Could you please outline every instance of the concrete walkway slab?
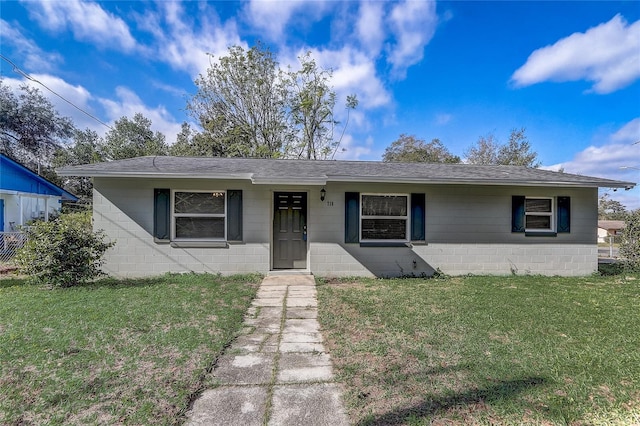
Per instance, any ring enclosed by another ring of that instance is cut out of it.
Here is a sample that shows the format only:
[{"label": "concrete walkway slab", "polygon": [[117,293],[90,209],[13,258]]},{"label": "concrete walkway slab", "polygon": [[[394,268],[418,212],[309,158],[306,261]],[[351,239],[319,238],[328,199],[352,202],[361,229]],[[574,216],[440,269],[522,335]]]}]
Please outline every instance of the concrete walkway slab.
[{"label": "concrete walkway slab", "polygon": [[267,387],[220,387],[215,389],[206,391],[201,396],[194,404],[189,418],[185,425],[192,426],[263,426],[267,399]]},{"label": "concrete walkway slab", "polygon": [[322,343],[323,339],[321,334],[316,332],[312,333],[294,333],[286,332],[282,334],[281,342],[292,343],[308,342],[309,343]]},{"label": "concrete walkway slab", "polygon": [[307,385],[275,386],[273,400],[273,413],[268,424],[273,426],[292,425],[335,426],[348,424],[342,403],[340,389],[333,382]]},{"label": "concrete walkway slab", "polygon": [[194,403],[188,414],[187,426],[217,425],[270,425],[347,426],[348,422],[342,400],[341,388],[334,380],[330,356],[325,349],[317,317],[317,295],[314,278],[308,275],[269,276],[265,277],[247,314],[242,332],[219,360],[212,374],[219,387],[204,392]]},{"label": "concrete walkway slab", "polygon": [[223,356],[219,361],[217,367],[212,374],[220,384],[249,385],[266,385],[271,383],[276,353],[261,353],[255,352],[238,355]]},{"label": "concrete walkway slab", "polygon": [[308,308],[308,307],[299,308],[289,307],[287,308],[286,317],[288,319],[317,319],[317,309],[312,307]]},{"label": "concrete walkway slab", "polygon": [[299,298],[288,298],[287,301],[287,307],[312,307],[317,303],[315,297],[301,297]]},{"label": "concrete walkway slab", "polygon": [[327,353],[283,353],[280,358],[281,366],[277,378],[279,382],[325,382],[333,380],[331,361]]},{"label": "concrete walkway slab", "polygon": [[308,319],[286,319],[285,324],[284,333],[310,333],[319,332],[320,326],[317,320],[312,318]]}]

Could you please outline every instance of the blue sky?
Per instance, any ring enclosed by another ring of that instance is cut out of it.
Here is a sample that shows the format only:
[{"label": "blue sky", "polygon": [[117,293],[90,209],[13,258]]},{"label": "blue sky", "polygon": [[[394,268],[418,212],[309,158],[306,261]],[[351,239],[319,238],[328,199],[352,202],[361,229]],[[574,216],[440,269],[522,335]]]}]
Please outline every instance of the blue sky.
[{"label": "blue sky", "polygon": [[[333,69],[333,86],[338,95],[337,118],[345,122],[343,106],[347,94],[356,93],[360,106],[352,114],[337,159],[380,160],[385,148],[403,132],[427,140],[438,138],[454,153],[461,156],[479,137],[493,133],[499,141],[506,142],[511,129],[523,127],[545,168],[563,168],[568,172],[639,182],[639,174],[640,164],[640,126],[640,3],[635,1],[508,2],[342,1],[152,2],[87,2],[67,1],[4,1],[0,3],[1,52],[32,76],[107,123],[140,112],[152,120],[154,129],[163,132],[171,144],[183,121],[192,121],[185,113],[186,100],[195,90],[193,80],[209,66],[210,56],[224,55],[230,45],[250,46],[259,40],[276,53],[281,66],[295,66],[297,56],[309,49],[322,67]],[[51,95],[51,99],[61,113],[72,117],[80,128],[90,127],[102,134],[108,129]],[[610,193],[629,208],[640,208],[640,189]],[[22,78],[3,60],[0,70],[6,84],[17,86]]]}]

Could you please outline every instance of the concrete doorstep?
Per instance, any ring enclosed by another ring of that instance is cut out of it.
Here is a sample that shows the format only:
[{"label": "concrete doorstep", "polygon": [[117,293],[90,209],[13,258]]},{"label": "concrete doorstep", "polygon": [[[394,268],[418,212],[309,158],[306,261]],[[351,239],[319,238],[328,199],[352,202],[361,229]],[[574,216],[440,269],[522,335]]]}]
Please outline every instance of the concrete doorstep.
[{"label": "concrete doorstep", "polygon": [[334,380],[330,356],[325,350],[319,324],[317,320],[317,298],[314,277],[307,275],[270,275],[263,280],[245,320],[244,333],[235,340],[231,347],[220,359],[212,374],[219,383],[218,387],[205,391],[190,410],[186,424],[190,426],[213,425],[283,425],[334,426],[349,425],[343,404],[341,387]]}]

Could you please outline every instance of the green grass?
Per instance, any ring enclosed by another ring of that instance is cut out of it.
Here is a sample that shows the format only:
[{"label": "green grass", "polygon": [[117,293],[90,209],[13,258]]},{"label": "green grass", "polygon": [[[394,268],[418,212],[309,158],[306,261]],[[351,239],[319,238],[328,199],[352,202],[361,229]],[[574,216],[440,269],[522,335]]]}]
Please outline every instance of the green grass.
[{"label": "green grass", "polygon": [[244,314],[255,294],[260,276],[226,277],[190,274],[186,275],[169,275],[152,279],[116,281],[104,280],[88,286],[56,290],[48,290],[25,284],[22,279],[0,279],[0,424],[178,424],[184,421],[184,414],[191,399],[200,391],[207,372],[241,327]]},{"label": "green grass", "polygon": [[353,280],[319,281],[319,317],[339,381],[344,382],[346,403],[352,423],[360,425],[389,424],[460,424],[623,425],[640,423],[640,274],[578,278],[542,277],[468,277],[437,279]]}]

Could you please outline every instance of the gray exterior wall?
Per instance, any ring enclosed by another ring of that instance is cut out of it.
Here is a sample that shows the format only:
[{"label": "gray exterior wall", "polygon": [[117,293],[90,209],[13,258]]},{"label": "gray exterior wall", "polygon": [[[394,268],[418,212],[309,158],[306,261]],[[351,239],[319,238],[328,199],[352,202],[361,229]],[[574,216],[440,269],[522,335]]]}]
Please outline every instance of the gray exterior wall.
[{"label": "gray exterior wall", "polygon": [[[320,202],[320,186],[305,187],[294,185],[254,185],[247,181],[222,181],[187,179],[128,179],[94,178],[94,224],[96,229],[104,229],[117,243],[107,254],[105,271],[116,276],[145,276],[171,272],[210,272],[226,274],[249,272],[267,273],[271,270],[272,200],[274,191],[308,192],[308,272],[321,276],[374,276],[429,275],[438,270],[451,275],[470,274],[507,274],[586,275],[597,270],[597,188],[546,188],[538,187],[330,183],[325,186],[327,193],[325,200]],[[243,189],[243,216],[244,242],[223,248],[177,248],[154,242],[153,235],[153,188],[220,190]],[[367,193],[426,193],[426,242],[408,247],[362,247],[358,244],[344,244],[344,192]],[[553,237],[533,237],[511,232],[511,199],[512,195],[556,197],[571,196],[571,232]]]}]

